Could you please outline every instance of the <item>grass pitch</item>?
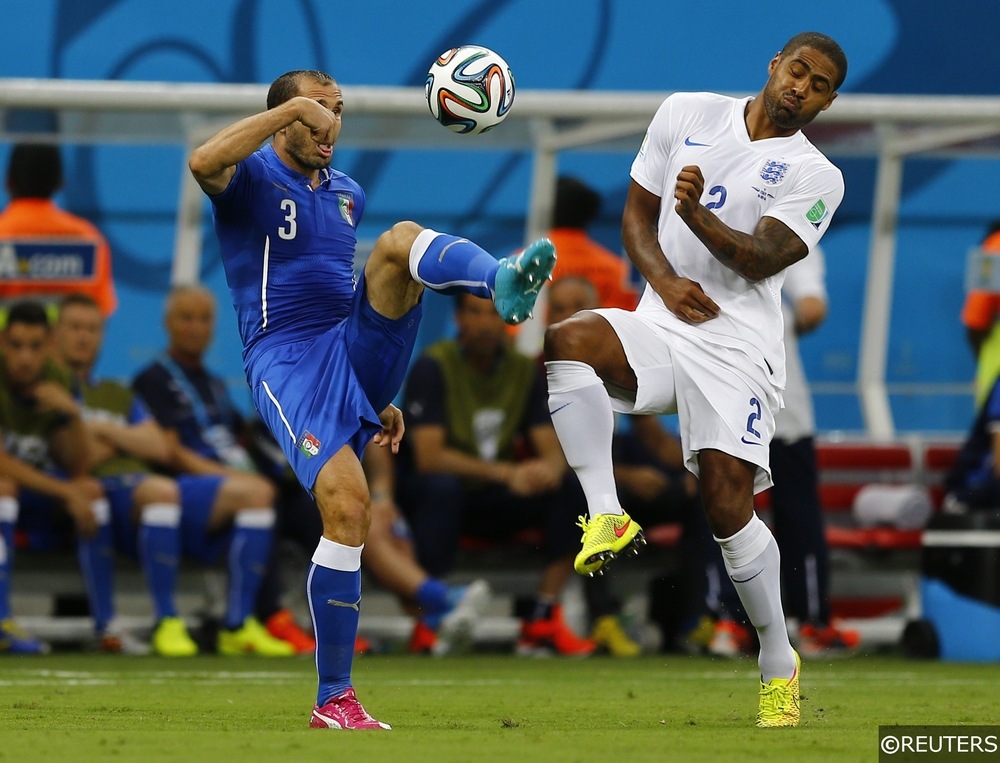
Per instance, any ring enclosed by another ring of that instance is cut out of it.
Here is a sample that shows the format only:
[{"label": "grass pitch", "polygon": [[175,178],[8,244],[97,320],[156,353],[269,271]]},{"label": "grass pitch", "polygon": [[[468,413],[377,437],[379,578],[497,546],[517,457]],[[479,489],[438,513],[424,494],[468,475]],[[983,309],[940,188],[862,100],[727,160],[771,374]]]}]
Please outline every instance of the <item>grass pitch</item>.
[{"label": "grass pitch", "polygon": [[803,663],[802,725],[797,729],[754,729],[757,679],[753,660],[731,661],[652,655],[633,660],[527,660],[501,655],[479,655],[438,660],[405,656],[364,656],[355,662],[355,680],[361,700],[375,716],[394,725],[392,733],[334,732],[306,728],[314,691],[313,665],[308,659],[264,660],[201,657],[175,660],[61,654],[42,658],[0,658],[0,762],[169,761],[231,763],[262,761],[490,762],[657,761],[871,761],[877,759],[878,724],[1000,724],[1000,666],[908,661],[886,656]]}]

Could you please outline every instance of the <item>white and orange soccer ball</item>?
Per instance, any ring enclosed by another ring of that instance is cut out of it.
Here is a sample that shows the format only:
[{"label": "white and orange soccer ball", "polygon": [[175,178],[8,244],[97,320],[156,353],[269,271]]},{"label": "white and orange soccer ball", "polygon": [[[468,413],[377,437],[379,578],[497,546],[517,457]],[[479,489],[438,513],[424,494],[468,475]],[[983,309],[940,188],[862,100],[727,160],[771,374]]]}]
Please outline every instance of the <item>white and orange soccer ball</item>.
[{"label": "white and orange soccer ball", "polygon": [[509,66],[503,58],[493,51],[481,46],[467,45],[448,50],[441,54],[430,67],[425,86],[425,96],[431,112],[435,119],[450,130],[462,134],[471,135],[483,133],[501,123],[509,113],[515,94],[514,78]]}]

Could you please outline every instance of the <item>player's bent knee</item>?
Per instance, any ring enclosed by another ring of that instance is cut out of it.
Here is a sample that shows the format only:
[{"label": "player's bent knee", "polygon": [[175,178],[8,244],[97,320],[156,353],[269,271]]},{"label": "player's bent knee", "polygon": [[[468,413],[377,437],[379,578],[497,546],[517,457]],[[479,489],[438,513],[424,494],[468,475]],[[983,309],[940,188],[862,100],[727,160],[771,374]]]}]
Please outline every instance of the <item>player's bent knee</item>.
[{"label": "player's bent knee", "polygon": [[547,328],[544,337],[544,351],[546,360],[579,360],[584,361],[588,359],[589,349],[595,346],[592,338],[589,338],[586,324],[581,321],[570,318]]},{"label": "player's bent knee", "polygon": [[159,504],[178,504],[180,500],[180,492],[177,483],[172,479],[156,475],[149,475],[136,488],[133,493],[133,502],[140,505]]},{"label": "player's bent knee", "polygon": [[319,504],[323,525],[324,535],[346,545],[356,546],[366,542],[370,525],[370,514],[366,504],[359,501],[342,501],[330,503]]},{"label": "player's bent knee", "polygon": [[239,482],[236,488],[239,493],[239,502],[242,508],[253,508],[270,507],[274,505],[276,498],[276,491],[274,485],[266,478],[251,474],[245,474],[238,477]]},{"label": "player's bent knee", "polygon": [[373,258],[379,258],[394,265],[408,269],[410,250],[417,236],[424,229],[413,221],[402,221],[396,223],[378,237],[372,253]]}]

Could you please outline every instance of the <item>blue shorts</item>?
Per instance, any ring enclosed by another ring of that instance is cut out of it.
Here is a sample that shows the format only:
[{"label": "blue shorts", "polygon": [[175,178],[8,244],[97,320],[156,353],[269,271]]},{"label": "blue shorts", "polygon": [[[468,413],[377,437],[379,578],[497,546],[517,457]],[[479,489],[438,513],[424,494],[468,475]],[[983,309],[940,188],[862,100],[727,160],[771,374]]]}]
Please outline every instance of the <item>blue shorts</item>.
[{"label": "blue shorts", "polygon": [[377,416],[394,399],[402,385],[416,340],[422,309],[420,303],[399,319],[389,320],[376,312],[367,299],[363,274],[357,287],[349,316],[323,334],[305,341],[274,347],[259,354],[247,369],[256,409],[280,445],[301,484],[311,492],[321,467],[346,444],[360,457],[364,449],[381,427]]},{"label": "blue shorts", "polygon": [[18,491],[19,511],[16,527],[17,546],[25,550],[41,552],[63,551],[72,549],[75,536],[75,524],[60,502],[46,495],[27,490]]},{"label": "blue shorts", "polygon": [[[220,475],[183,475],[176,479],[180,491],[181,507],[181,552],[183,556],[205,564],[211,564],[217,561],[227,548],[232,534],[231,529],[225,528],[215,532],[209,530],[211,511],[224,477]],[[117,477],[101,481],[110,504],[115,547],[118,551],[133,558],[138,557],[138,528],[134,521],[132,495],[135,488],[147,474],[124,475],[139,480]]]},{"label": "blue shorts", "polygon": [[215,563],[227,549],[232,536],[232,527],[228,526],[215,531],[209,529],[212,508],[225,477],[221,475],[183,475],[176,478],[180,490],[181,506],[181,552],[184,557],[206,564]]}]

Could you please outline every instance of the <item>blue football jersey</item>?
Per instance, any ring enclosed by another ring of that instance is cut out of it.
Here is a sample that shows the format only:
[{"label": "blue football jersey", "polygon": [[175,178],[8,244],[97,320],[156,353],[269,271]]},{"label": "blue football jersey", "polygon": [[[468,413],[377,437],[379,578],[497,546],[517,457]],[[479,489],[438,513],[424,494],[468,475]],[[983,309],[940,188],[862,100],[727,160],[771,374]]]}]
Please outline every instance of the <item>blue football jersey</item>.
[{"label": "blue football jersey", "polygon": [[323,181],[314,192],[307,178],[284,164],[269,144],[238,164],[228,188],[212,198],[216,230],[230,293],[237,313],[245,365],[268,347],[307,340],[322,333],[347,316],[355,290],[354,257],[356,246],[356,228],[363,213],[365,197],[360,185],[343,173],[330,169],[322,171]]}]

